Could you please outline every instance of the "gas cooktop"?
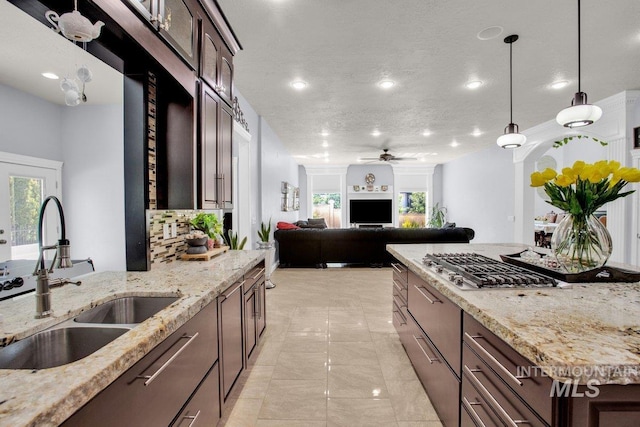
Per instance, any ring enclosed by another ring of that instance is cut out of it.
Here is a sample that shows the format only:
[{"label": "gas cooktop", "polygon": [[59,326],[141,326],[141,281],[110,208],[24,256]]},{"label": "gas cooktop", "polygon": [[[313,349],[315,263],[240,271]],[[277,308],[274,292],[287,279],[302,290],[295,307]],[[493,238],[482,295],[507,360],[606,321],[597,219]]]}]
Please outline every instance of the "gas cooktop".
[{"label": "gas cooktop", "polygon": [[475,253],[441,253],[437,254],[426,254],[421,263],[430,267],[438,274],[465,290],[476,289],[548,288],[557,286],[557,281],[552,278],[519,266],[509,264]]}]

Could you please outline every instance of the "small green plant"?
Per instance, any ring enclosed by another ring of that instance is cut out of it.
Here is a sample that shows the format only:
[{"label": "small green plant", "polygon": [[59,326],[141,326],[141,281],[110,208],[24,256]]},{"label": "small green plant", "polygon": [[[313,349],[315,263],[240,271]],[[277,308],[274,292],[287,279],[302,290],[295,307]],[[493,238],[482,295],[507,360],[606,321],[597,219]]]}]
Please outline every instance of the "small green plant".
[{"label": "small green plant", "polygon": [[427,225],[431,228],[441,228],[445,223],[446,215],[446,211],[447,211],[445,207],[440,207],[438,202],[431,209],[429,219]]},{"label": "small green plant", "polygon": [[207,213],[201,212],[191,219],[190,224],[195,230],[201,231],[209,236],[209,238],[214,239],[218,236],[222,234],[222,223],[218,219],[216,215],[212,213]]},{"label": "small green plant", "polygon": [[576,135],[572,136],[564,137],[562,140],[554,141],[553,146],[555,148],[559,148],[567,144],[574,139],[580,139],[584,138],[587,139],[591,139],[596,142],[600,144],[602,146],[606,146],[609,144],[606,142],[601,140],[594,137],[583,135]]},{"label": "small green plant", "polygon": [[411,220],[407,219],[401,224],[401,228],[420,228],[420,224],[418,222]]},{"label": "small green plant", "polygon": [[238,234],[233,232],[232,230],[228,230],[227,234],[223,234],[223,238],[227,246],[232,250],[242,250],[247,242],[247,236],[240,240]]},{"label": "small green plant", "polygon": [[261,226],[259,232],[258,230],[258,235],[260,239],[261,242],[269,242],[271,230],[271,218],[266,226],[264,222],[261,222]]}]

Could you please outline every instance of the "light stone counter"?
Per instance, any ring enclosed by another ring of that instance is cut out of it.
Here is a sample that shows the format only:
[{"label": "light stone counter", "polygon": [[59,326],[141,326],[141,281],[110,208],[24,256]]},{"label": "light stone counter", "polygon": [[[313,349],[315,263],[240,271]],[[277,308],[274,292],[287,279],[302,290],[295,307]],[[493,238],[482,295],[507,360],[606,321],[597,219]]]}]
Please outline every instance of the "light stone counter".
[{"label": "light stone counter", "polygon": [[82,286],[69,284],[52,290],[53,317],[37,320],[33,318],[35,311],[35,298],[31,295],[18,300],[0,301],[0,313],[5,317],[0,327],[0,344],[8,344],[71,318],[91,307],[116,298],[135,295],[150,296],[178,296],[180,299],[91,355],[78,361],[58,367],[40,370],[0,370],[0,426],[57,426],[134,364],[153,348],[190,319],[225,289],[264,258],[264,251],[230,251],[209,261],[179,261],[155,267],[150,272],[102,272],[81,276]]},{"label": "light stone counter", "polygon": [[453,244],[417,244],[405,245],[396,244],[387,246],[388,251],[415,273],[433,286],[525,357],[543,369],[546,374],[561,381],[578,380],[581,385],[595,379],[601,384],[640,384],[640,283],[605,283],[575,284],[570,288],[471,290],[461,290],[438,275],[419,261],[427,253],[460,252],[475,252],[497,259],[500,254],[515,254],[527,248],[522,245]]}]

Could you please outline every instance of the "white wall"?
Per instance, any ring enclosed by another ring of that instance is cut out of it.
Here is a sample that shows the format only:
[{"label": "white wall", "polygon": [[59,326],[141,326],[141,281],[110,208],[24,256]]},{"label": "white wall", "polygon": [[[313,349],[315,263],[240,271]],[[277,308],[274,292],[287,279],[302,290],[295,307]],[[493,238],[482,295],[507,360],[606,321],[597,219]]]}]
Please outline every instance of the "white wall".
[{"label": "white wall", "polygon": [[83,106],[62,108],[62,148],[64,160],[63,175],[63,194],[68,236],[71,242],[72,256],[76,258],[92,257],[96,270],[126,270],[124,191],[123,105],[108,105],[106,106]]},{"label": "white wall", "polygon": [[0,151],[16,154],[59,161],[63,160],[61,145],[61,124],[62,110],[60,106],[8,86],[0,84]]},{"label": "white wall", "polygon": [[441,206],[447,207],[447,221],[455,222],[457,226],[473,228],[475,232],[474,243],[488,243],[513,242],[513,222],[507,218],[514,215],[514,170],[512,156],[512,151],[502,149],[496,146],[468,155],[443,165],[442,170],[442,191],[443,195]]}]

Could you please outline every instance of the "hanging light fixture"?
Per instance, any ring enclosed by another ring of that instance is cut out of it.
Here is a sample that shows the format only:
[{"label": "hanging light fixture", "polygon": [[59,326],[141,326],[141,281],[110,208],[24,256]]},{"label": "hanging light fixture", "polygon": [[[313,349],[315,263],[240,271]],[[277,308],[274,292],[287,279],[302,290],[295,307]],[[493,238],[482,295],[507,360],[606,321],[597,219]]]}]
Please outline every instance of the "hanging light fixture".
[{"label": "hanging light fixture", "polygon": [[513,95],[512,72],[512,46],[514,42],[518,40],[519,36],[514,34],[506,37],[504,40],[505,43],[509,44],[510,48],[510,122],[505,129],[504,134],[497,139],[497,144],[502,148],[518,148],[526,142],[526,136],[519,133],[518,125],[513,123]]},{"label": "hanging light fixture", "polygon": [[581,91],[581,24],[580,14],[581,16],[580,0],[578,0],[578,92],[575,94],[570,106],[560,111],[556,117],[556,121],[563,126],[571,128],[586,126],[591,124],[598,120],[602,115],[602,109],[595,105],[588,104],[587,99],[587,94]]}]

